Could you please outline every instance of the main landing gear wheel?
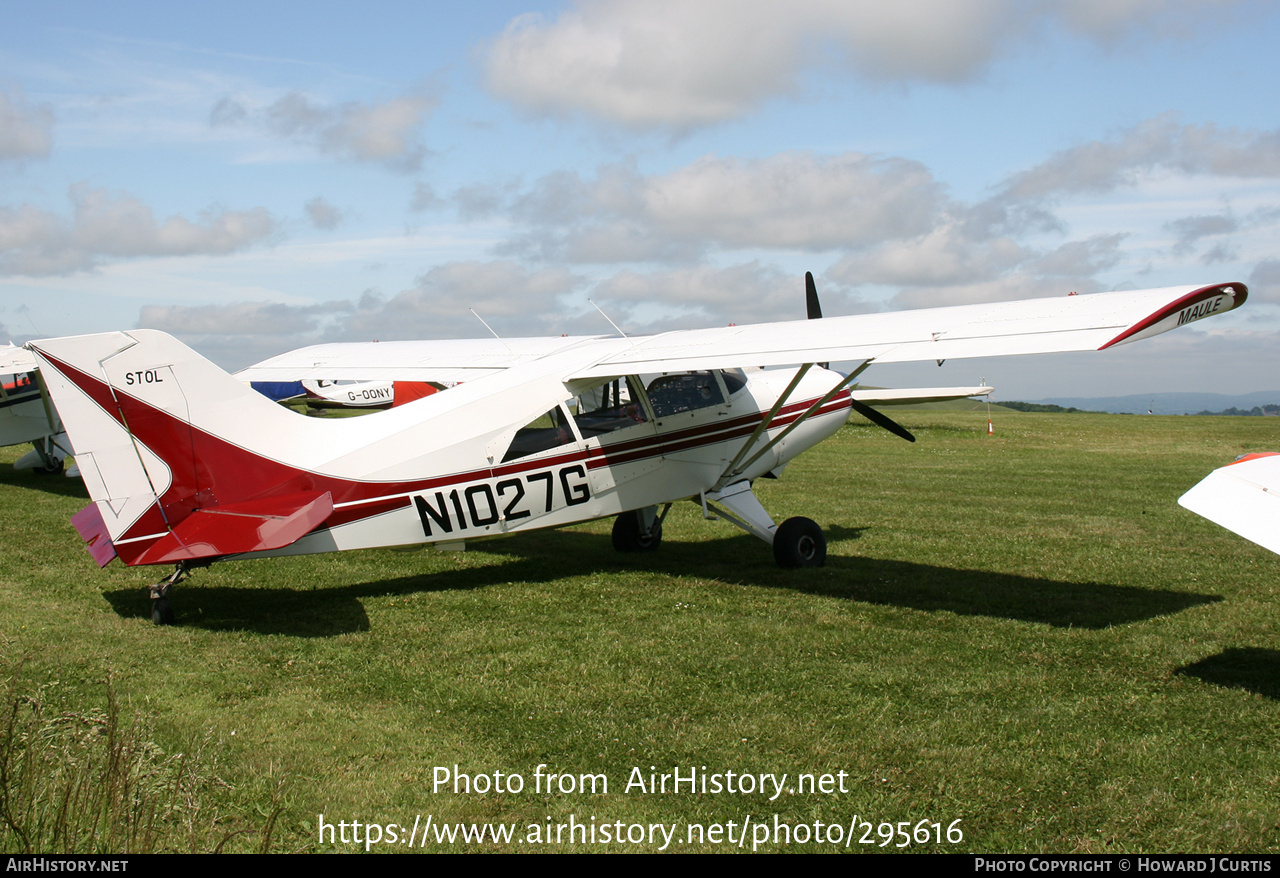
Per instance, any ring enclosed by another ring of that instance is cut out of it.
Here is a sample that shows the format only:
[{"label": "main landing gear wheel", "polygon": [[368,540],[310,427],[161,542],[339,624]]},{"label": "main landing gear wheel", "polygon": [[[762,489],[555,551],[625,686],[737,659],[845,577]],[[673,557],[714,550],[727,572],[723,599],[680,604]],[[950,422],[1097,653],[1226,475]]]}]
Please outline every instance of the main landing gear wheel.
[{"label": "main landing gear wheel", "polygon": [[662,535],[661,520],[656,520],[648,533],[644,533],[640,510],[620,514],[616,519],[612,533],[612,540],[615,550],[621,552],[646,552],[655,550],[660,546]]},{"label": "main landing gear wheel", "polygon": [[826,554],[826,540],[821,528],[816,522],[804,517],[796,517],[785,520],[776,530],[772,543],[775,559],[778,565],[784,568],[803,568],[820,567],[824,565]]}]

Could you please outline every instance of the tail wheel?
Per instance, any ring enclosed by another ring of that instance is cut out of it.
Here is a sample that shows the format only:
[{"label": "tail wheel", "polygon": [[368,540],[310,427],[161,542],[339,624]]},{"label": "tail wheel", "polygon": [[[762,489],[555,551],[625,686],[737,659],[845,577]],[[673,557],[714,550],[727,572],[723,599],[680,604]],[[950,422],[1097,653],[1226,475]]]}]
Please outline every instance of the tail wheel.
[{"label": "tail wheel", "polygon": [[151,614],[153,623],[157,625],[173,625],[175,621],[175,615],[168,597],[164,596],[156,599],[152,601]]},{"label": "tail wheel", "polygon": [[821,528],[816,522],[804,517],[795,517],[786,520],[776,529],[773,540],[773,549],[776,562],[783,568],[803,568],[820,567],[824,565],[826,556],[826,540]]},{"label": "tail wheel", "polygon": [[656,550],[661,543],[662,533],[661,521],[656,521],[648,533],[644,532],[640,511],[624,512],[616,518],[612,533],[612,540],[615,550],[621,552],[646,552]]}]

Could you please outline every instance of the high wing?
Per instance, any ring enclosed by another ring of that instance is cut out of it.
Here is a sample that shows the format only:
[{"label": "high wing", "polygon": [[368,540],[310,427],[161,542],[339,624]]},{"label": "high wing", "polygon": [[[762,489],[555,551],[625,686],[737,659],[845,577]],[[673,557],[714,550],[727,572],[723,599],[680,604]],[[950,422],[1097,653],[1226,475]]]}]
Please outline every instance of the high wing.
[{"label": "high wing", "polygon": [[1147,337],[1240,306],[1248,293],[1243,284],[1231,283],[1200,287],[1189,286],[993,303],[675,332],[636,339],[576,378],[655,372],[843,361],[888,363],[1103,349]]},{"label": "high wing", "polygon": [[305,378],[372,380],[406,380],[458,383],[518,366],[578,347],[589,347],[600,355],[567,378],[602,378],[631,374],[843,361],[887,363],[1102,349],[1151,336],[1240,306],[1248,295],[1244,284],[1227,283],[1081,295],[692,330],[626,338],[578,337],[384,342],[318,345],[268,359],[235,375],[242,381],[298,380]]},{"label": "high wing", "polygon": [[538,359],[596,337],[561,337],[557,338],[462,339],[321,344],[302,348],[275,356],[235,373],[235,377],[246,382],[295,381],[306,379],[378,381],[410,380],[448,385],[469,381]]},{"label": "high wing", "polygon": [[1260,453],[1245,456],[1233,463],[1215,470],[1178,499],[1180,505],[1275,553],[1280,553],[1280,453]]}]

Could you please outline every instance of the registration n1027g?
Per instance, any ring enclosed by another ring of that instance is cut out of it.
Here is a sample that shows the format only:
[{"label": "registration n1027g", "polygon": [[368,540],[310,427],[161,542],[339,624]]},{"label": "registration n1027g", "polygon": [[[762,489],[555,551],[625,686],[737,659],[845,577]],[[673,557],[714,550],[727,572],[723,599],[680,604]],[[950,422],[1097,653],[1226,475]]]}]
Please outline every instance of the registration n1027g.
[{"label": "registration n1027g", "polygon": [[573,506],[588,502],[591,496],[585,468],[580,464],[507,478],[491,482],[482,482],[444,492],[439,490],[432,495],[414,495],[414,502],[426,537],[432,537],[438,531],[446,534],[494,525],[501,521],[515,521],[537,515],[550,513],[558,506]]}]

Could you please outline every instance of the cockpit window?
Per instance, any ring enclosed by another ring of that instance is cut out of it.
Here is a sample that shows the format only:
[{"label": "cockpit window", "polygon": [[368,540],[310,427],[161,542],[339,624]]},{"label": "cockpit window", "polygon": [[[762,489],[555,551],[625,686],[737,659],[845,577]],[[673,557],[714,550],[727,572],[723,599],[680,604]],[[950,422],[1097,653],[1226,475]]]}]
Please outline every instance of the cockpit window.
[{"label": "cockpit window", "polygon": [[713,371],[698,371],[693,372],[658,376],[649,383],[647,391],[655,416],[663,417],[724,403],[724,397]]},{"label": "cockpit window", "polygon": [[517,431],[513,440],[502,460],[503,463],[551,449],[559,446],[574,443],[576,439],[561,408],[557,406],[542,415]]},{"label": "cockpit window", "polygon": [[616,378],[602,383],[579,395],[575,399],[576,407],[574,419],[580,433],[585,439],[644,423],[647,419],[632,378]]}]

